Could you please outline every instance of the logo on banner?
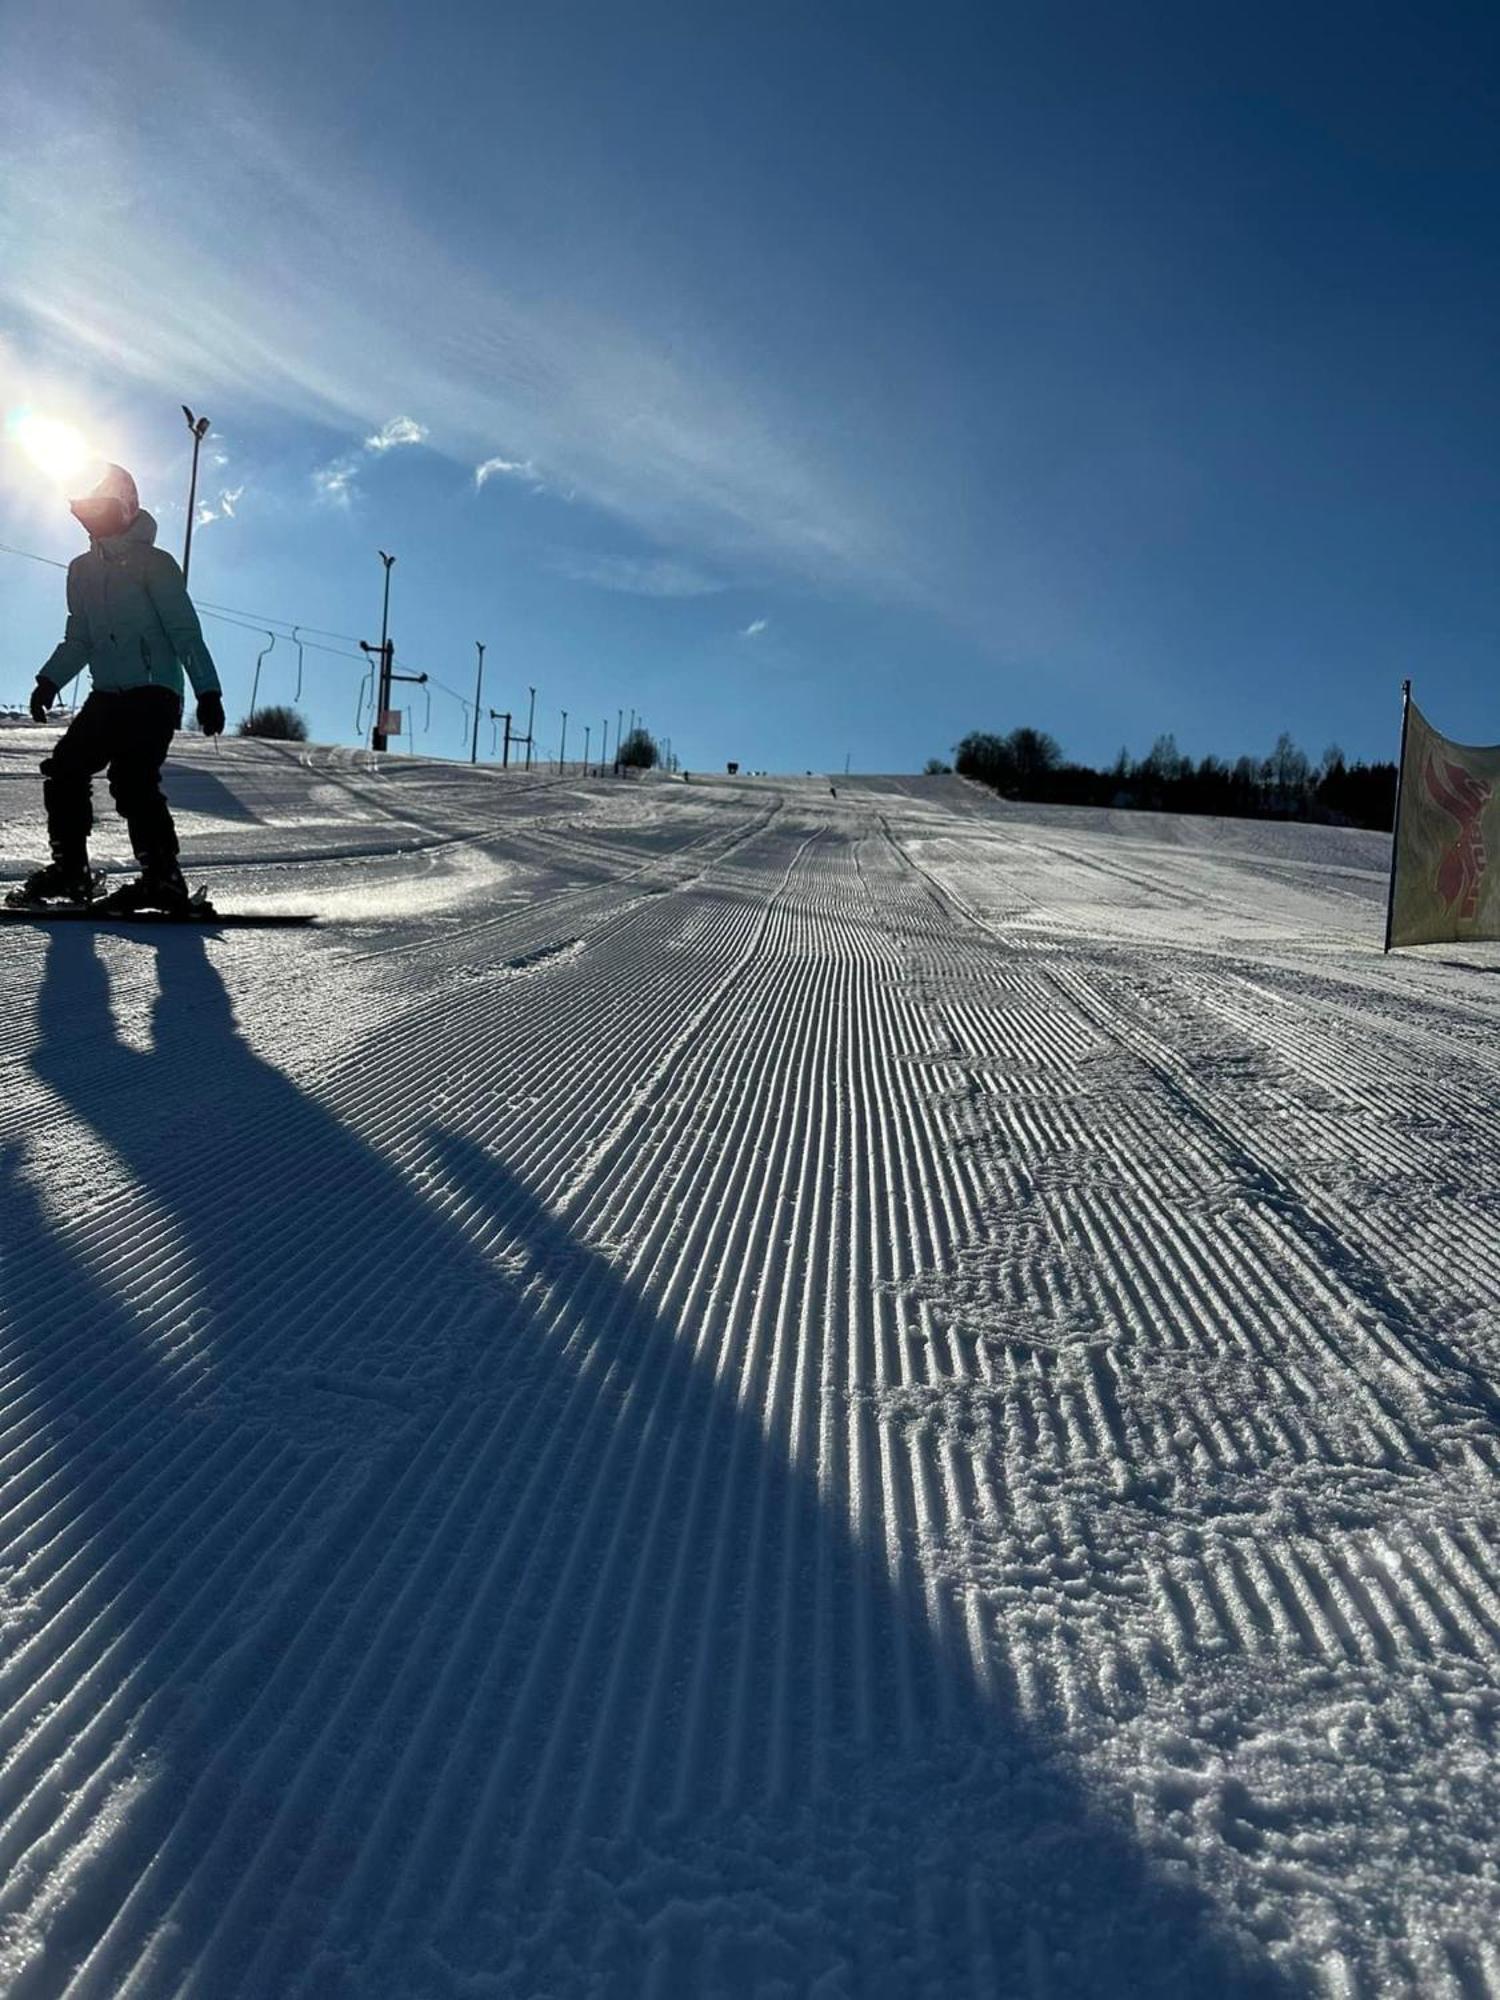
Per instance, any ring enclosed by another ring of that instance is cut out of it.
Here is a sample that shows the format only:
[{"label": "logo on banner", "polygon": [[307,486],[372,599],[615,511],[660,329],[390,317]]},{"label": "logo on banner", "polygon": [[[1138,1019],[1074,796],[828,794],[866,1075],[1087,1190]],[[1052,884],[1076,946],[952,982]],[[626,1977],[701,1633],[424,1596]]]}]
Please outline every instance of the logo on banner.
[{"label": "logo on banner", "polygon": [[1461,921],[1470,921],[1477,915],[1480,891],[1488,859],[1482,817],[1493,796],[1493,786],[1475,776],[1470,770],[1435,751],[1429,754],[1424,771],[1425,788],[1432,802],[1458,826],[1458,834],[1443,854],[1436,873],[1435,887],[1449,913]]}]

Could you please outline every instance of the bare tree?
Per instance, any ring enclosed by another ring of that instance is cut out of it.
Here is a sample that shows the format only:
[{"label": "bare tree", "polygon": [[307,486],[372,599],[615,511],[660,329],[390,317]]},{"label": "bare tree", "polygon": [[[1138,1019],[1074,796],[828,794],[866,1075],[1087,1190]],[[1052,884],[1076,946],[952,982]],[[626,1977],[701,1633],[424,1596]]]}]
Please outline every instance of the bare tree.
[{"label": "bare tree", "polygon": [[1062,761],[1061,748],[1049,733],[1024,725],[1012,731],[1006,742],[1018,784],[1023,794],[1035,789],[1040,781],[1056,770]]}]

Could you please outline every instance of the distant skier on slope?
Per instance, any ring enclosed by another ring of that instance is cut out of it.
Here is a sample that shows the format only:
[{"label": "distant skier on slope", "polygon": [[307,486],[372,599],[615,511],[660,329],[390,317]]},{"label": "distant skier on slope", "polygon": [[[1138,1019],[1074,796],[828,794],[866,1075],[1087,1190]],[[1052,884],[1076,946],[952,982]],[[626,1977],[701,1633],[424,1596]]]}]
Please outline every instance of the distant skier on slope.
[{"label": "distant skier on slope", "polygon": [[111,464],[91,494],[71,502],[71,510],[90,536],[90,548],[68,566],[66,634],[38,676],[29,707],[34,722],[42,723],[61,691],[86,665],[92,670],[93,689],[42,768],[51,863],[33,874],[9,901],[16,904],[87,904],[98,883],[89,866],[87,843],[93,825],[91,779],[108,766],[110,788],[141,868],[140,878],[108,900],[120,910],[155,909],[178,913],[189,906],[175,828],[159,777],[183,711],[185,667],[195,692],[197,720],[206,734],[221,735],[226,722],[217,673],[177,562],[155,546],[156,521],[139,506],[136,484],[127,471]]}]

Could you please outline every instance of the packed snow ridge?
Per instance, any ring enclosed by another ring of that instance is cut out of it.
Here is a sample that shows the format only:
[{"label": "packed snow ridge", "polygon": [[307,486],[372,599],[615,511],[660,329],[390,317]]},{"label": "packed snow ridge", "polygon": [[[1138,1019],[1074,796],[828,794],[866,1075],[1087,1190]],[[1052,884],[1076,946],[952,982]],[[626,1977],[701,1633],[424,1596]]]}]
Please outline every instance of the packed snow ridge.
[{"label": "packed snow ridge", "polygon": [[[319,910],[312,932],[9,926],[0,934],[0,1308],[5,1516],[0,1591],[0,1985],[29,1996],[438,1996],[1495,1994],[1500,1991],[1496,1498],[1500,1349],[1500,953],[1380,954],[1386,841],[1320,829],[1010,808],[957,781],[586,782],[253,743],[186,743],[169,776],[190,875],[226,910]],[[0,740],[0,876],[37,859],[40,730]]]}]

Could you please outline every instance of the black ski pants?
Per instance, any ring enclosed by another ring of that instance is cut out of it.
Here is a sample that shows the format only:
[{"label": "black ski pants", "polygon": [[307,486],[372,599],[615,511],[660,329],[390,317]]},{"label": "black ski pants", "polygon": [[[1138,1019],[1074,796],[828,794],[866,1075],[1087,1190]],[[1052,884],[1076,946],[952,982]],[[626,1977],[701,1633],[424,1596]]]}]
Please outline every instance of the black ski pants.
[{"label": "black ski pants", "polygon": [[160,784],[161,769],[182,716],[182,698],[167,688],[143,687],[91,693],[41,768],[50,848],[55,859],[74,864],[82,862],[93,823],[91,779],[107,767],[115,806],[126,821],[134,853],[141,860],[175,857],[179,849],[174,823]]}]

